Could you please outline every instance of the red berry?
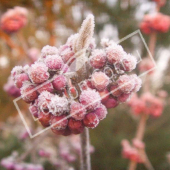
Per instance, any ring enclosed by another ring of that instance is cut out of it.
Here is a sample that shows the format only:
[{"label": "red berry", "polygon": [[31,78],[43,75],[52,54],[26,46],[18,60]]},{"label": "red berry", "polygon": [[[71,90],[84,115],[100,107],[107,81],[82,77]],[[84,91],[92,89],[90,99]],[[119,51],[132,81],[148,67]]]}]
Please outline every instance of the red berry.
[{"label": "red berry", "polygon": [[51,127],[52,132],[56,134],[56,135],[60,135],[67,136],[71,135],[71,130],[69,128],[63,129],[65,130],[61,130],[53,129]]},{"label": "red berry", "polygon": [[103,50],[99,50],[97,49],[92,52],[92,56],[90,58],[90,63],[92,66],[93,67],[97,69],[99,69],[103,67],[105,65],[106,61],[106,55],[104,51]]},{"label": "red berry", "polygon": [[72,118],[70,118],[68,124],[69,129],[70,129],[73,134],[78,134],[82,133],[84,129],[84,125],[83,125],[82,121],[79,121]]},{"label": "red berry", "polygon": [[43,111],[47,112],[48,111],[49,113],[50,108],[51,110],[50,105],[51,101],[54,96],[54,95],[49,92],[45,91],[44,91],[39,95],[38,100],[38,104],[40,111],[45,112]]},{"label": "red berry", "polygon": [[118,101],[121,102],[127,102],[129,99],[131,95],[131,93],[129,94],[122,94],[118,97]]},{"label": "red berry", "polygon": [[94,128],[99,124],[99,120],[95,113],[93,112],[89,112],[91,113],[86,114],[85,118],[83,119],[83,123],[86,127],[90,128]]},{"label": "red berry", "polygon": [[112,85],[110,88],[110,92],[113,96],[117,97],[121,95],[122,93],[122,91],[120,90],[118,85]]},{"label": "red berry", "polygon": [[117,81],[119,88],[123,93],[130,93],[135,87],[135,79],[131,76],[126,75],[122,75],[122,77],[121,75]]},{"label": "red berry", "polygon": [[59,116],[68,112],[69,110],[69,102],[68,100],[65,96],[61,97],[57,96],[59,95],[53,95],[55,96],[51,98],[51,101],[49,105],[51,113],[55,116]]},{"label": "red berry", "polygon": [[140,90],[142,84],[142,80],[136,75],[135,74],[131,75],[132,80],[134,80],[135,86],[133,90],[133,92],[136,92]]},{"label": "red berry", "polygon": [[62,115],[60,116],[53,116],[50,123],[52,127],[52,129],[61,130],[62,130],[66,129],[68,122],[67,116],[66,115]]},{"label": "red berry", "polygon": [[23,73],[20,74],[15,77],[15,83],[16,87],[21,88],[23,84],[23,82],[28,81],[29,81],[29,78],[27,74]]},{"label": "red berry", "polygon": [[92,74],[91,80],[92,84],[97,90],[101,91],[105,89],[108,85],[110,81],[109,78],[105,73],[101,72],[94,72],[96,73]]},{"label": "red berry", "polygon": [[[38,118],[38,114],[39,110],[38,109],[37,102],[32,103],[34,104],[30,104],[29,109],[32,115],[36,118]],[[36,101],[37,101],[37,100],[36,99]]]},{"label": "red berry", "polygon": [[47,55],[54,55],[58,54],[58,49],[56,47],[47,45],[43,47],[41,51],[43,59],[44,57],[45,59]]},{"label": "red berry", "polygon": [[48,68],[44,63],[38,62],[33,64],[32,64],[30,68],[29,69],[28,73],[30,78],[32,82],[37,84],[45,82],[47,80],[48,80],[49,77]]},{"label": "red berry", "polygon": [[106,52],[108,61],[112,64],[114,64],[118,62],[122,62],[121,61],[125,56],[126,54],[122,47],[122,46],[115,44],[117,43],[112,43],[112,45],[108,45],[110,46],[106,48]]},{"label": "red berry", "polygon": [[117,100],[111,97],[109,97],[109,99],[103,104],[107,107],[105,108],[113,108],[117,106],[118,104]]},{"label": "red berry", "polygon": [[110,94],[108,90],[106,89],[102,91],[99,91],[99,93],[101,97],[101,102],[103,103],[107,101],[109,97]]},{"label": "red berry", "polygon": [[77,120],[81,120],[84,119],[86,112],[86,110],[83,105],[77,102],[73,102],[72,104],[71,102],[70,109],[70,113],[71,117]]},{"label": "red berry", "polygon": [[24,83],[21,89],[21,96],[23,100],[27,103],[30,103],[35,100],[38,96],[37,91],[36,91],[34,86],[30,83],[28,82],[24,82]]},{"label": "red berry", "polygon": [[126,71],[130,72],[136,68],[137,61],[135,57],[129,54],[127,55],[126,56],[122,61],[123,70]]},{"label": "red berry", "polygon": [[52,83],[54,88],[55,89],[61,91],[62,90],[66,87],[67,81],[65,77],[66,76],[60,75],[59,75],[55,77]]},{"label": "red berry", "polygon": [[103,120],[106,116],[107,114],[107,110],[105,106],[101,104],[99,108],[97,108],[94,112],[97,116],[99,120]]},{"label": "red berry", "polygon": [[44,112],[40,112],[39,117],[38,116],[39,120],[44,127],[46,127],[50,126],[51,114],[45,114]]},{"label": "red berry", "polygon": [[72,63],[73,62],[75,58],[74,57],[74,53],[68,45],[64,45],[62,46],[61,46],[59,50],[59,54],[60,54],[64,62],[65,63],[70,62],[68,64]]},{"label": "red berry", "polygon": [[62,68],[64,65],[62,58],[58,55],[48,55],[45,59],[45,63],[48,68],[53,71],[59,70],[62,69]]},{"label": "red berry", "polygon": [[21,66],[16,66],[12,69],[11,74],[12,78],[15,79],[15,77],[22,73],[23,71],[23,67]]},{"label": "red berry", "polygon": [[94,90],[90,89],[86,89],[88,90],[83,90],[81,94],[79,99],[81,104],[83,104],[87,110],[95,110],[99,105],[100,107],[101,102],[101,98],[99,94],[99,93]]},{"label": "red berry", "polygon": [[52,83],[48,83],[46,84],[46,83],[39,86],[38,87],[37,91],[40,93],[42,93],[44,91],[53,92],[54,89]]}]

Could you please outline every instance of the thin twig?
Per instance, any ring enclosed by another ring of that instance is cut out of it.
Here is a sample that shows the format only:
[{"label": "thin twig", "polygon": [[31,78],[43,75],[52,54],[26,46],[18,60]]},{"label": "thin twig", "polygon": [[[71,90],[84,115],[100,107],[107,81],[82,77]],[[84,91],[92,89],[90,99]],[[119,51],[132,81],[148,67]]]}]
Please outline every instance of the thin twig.
[{"label": "thin twig", "polygon": [[89,144],[90,146],[89,141],[89,132],[88,128],[85,128],[83,133],[81,135],[81,170],[91,170],[90,157]]}]

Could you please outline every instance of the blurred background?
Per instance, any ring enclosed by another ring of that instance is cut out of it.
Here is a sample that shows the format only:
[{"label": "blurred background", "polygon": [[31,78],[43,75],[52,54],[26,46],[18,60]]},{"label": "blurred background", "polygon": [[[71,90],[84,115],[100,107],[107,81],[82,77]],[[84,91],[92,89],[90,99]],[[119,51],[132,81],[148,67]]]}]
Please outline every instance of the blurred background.
[{"label": "blurred background", "polygon": [[[1,88],[0,95],[0,160],[5,157],[9,156],[12,152],[16,150],[21,154],[24,150],[23,143],[18,137],[24,132],[15,128],[23,129],[25,128],[20,119],[13,103],[14,98],[4,86],[7,82],[11,71],[14,66],[31,63],[35,56],[38,56],[43,46],[50,45],[58,47],[65,42],[70,35],[76,33],[79,29],[83,20],[89,13],[93,13],[95,17],[95,39],[98,46],[101,38],[108,38],[116,42],[121,39],[139,29],[139,25],[142,20],[144,15],[154,11],[156,6],[155,2],[147,0],[16,0],[14,1],[0,0],[0,16],[9,9],[18,6],[25,7],[28,11],[28,24],[21,30],[14,34],[7,34],[0,30],[0,84]],[[128,160],[122,158],[121,153],[121,142],[123,138],[132,139],[135,134],[138,120],[136,117],[132,116],[129,106],[125,104],[121,104],[117,108],[109,110],[107,118],[102,121],[97,128],[90,131],[91,144],[96,148],[92,156],[92,170],[125,170],[128,164]],[[150,117],[147,122],[144,140],[146,147],[146,151],[149,158],[156,170],[166,170],[170,169],[170,165],[166,156],[170,150],[170,100],[168,96],[162,117],[154,118]],[[158,64],[156,77],[153,81],[154,86],[157,90],[162,89],[170,93],[170,40],[170,32],[162,34],[158,34],[156,46],[155,59]],[[136,55],[137,50],[142,58],[148,54],[139,35],[137,34],[121,43],[125,50]],[[167,0],[167,4],[160,9],[163,14],[170,15],[170,0]],[[46,162],[44,166],[46,170],[58,169]],[[139,164],[137,170],[145,170],[144,165]],[[28,111],[27,105],[22,104],[22,110]],[[73,167],[78,167],[79,163],[78,160],[73,163]],[[148,45],[148,35],[143,35]],[[12,94],[17,95],[16,90]],[[32,139],[29,139],[31,144]],[[53,148],[55,151],[55,144]],[[27,161],[31,161],[29,158]],[[4,168],[0,167],[1,170]],[[161,70],[161,75],[159,74]]]}]

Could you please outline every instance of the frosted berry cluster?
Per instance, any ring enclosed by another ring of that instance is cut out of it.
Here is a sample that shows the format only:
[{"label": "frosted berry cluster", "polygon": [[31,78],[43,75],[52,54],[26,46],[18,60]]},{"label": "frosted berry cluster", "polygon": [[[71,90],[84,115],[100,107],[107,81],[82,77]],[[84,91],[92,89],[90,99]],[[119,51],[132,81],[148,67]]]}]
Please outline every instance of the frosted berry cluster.
[{"label": "frosted berry cluster", "polygon": [[122,147],[122,154],[123,158],[128,159],[135,162],[139,163],[143,163],[143,161],[142,157],[140,153],[140,150],[145,148],[145,146],[143,142],[137,139],[133,139],[132,144],[133,142],[133,146],[130,144],[128,140],[124,139],[124,141],[123,139],[121,143]]},{"label": "frosted berry cluster", "polygon": [[9,10],[5,13],[2,16],[0,22],[1,29],[8,33],[14,33],[18,31],[22,28],[27,24],[28,17],[28,13],[27,9],[26,9],[22,7],[16,7],[14,8]]},{"label": "frosted berry cluster", "polygon": [[161,99],[161,98],[155,96],[148,92],[143,94],[139,97],[137,95],[133,95],[133,96],[129,102],[128,103],[131,108],[132,112],[136,115],[144,114],[151,115],[154,117],[158,117],[161,116],[161,115],[163,111],[164,105],[162,100]]},{"label": "frosted berry cluster", "polygon": [[16,85],[21,91],[21,96],[24,101],[30,104],[29,109],[33,116],[38,119],[44,127],[51,127],[51,129],[54,133],[63,135],[78,134],[84,131],[84,127],[91,128],[95,128],[99,123],[102,120],[107,116],[107,108],[115,108],[119,103],[126,102],[130,97],[133,92],[137,92],[141,86],[141,80],[134,74],[129,75],[128,73],[135,69],[137,62],[135,57],[130,54],[127,54],[120,45],[106,39],[101,40],[102,49],[96,49],[93,37],[89,41],[89,45],[85,51],[85,55],[90,56],[88,60],[85,64],[88,64],[89,68],[86,73],[88,75],[85,79],[81,80],[81,77],[75,71],[76,76],[70,77],[69,76],[71,66],[78,60],[74,60],[77,56],[74,49],[74,45],[79,34],[70,36],[66,43],[59,48],[48,46],[43,47],[40,58],[30,66],[27,65],[23,67],[19,66],[14,67],[11,73]]},{"label": "frosted berry cluster", "polygon": [[144,16],[143,20],[140,25],[140,29],[146,34],[150,34],[154,32],[156,32],[165,33],[169,31],[170,27],[170,17],[166,15],[159,13],[155,13],[151,14],[148,14]]}]

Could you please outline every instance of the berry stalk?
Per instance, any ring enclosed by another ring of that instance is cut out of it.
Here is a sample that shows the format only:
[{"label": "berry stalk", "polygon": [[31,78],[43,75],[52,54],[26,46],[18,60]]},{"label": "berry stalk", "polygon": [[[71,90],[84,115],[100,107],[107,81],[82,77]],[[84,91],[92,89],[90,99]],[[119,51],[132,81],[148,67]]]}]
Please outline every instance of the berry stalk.
[{"label": "berry stalk", "polygon": [[89,129],[87,128],[85,128],[83,133],[81,135],[81,170],[91,170],[90,156],[89,147],[90,146],[89,142],[90,144],[89,139]]},{"label": "berry stalk", "polygon": [[[141,141],[142,141],[144,136],[146,125],[147,118],[148,116],[144,113],[143,113],[140,118],[137,131],[136,134],[136,139],[140,140]],[[157,38],[157,34],[158,33],[154,32],[150,35],[149,44],[149,49],[152,56],[154,57],[156,44]],[[152,170],[154,169],[151,164],[148,158],[147,157],[146,153],[142,148],[141,153],[142,151],[142,155],[144,158],[144,163],[147,169]],[[149,84],[150,86],[149,76],[146,76],[144,88],[143,86],[143,90],[146,92],[149,91]],[[136,170],[137,166],[137,162],[135,161],[130,161],[128,170]],[[157,9],[157,12],[159,12],[159,9]],[[144,151],[144,155],[143,153]]]}]

